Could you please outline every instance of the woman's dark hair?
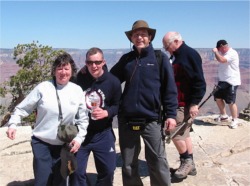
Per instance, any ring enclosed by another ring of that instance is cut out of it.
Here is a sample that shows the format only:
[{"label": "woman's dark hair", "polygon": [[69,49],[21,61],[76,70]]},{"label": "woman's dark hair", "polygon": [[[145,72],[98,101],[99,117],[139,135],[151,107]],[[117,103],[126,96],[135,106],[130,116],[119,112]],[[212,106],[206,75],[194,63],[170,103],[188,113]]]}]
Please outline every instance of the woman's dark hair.
[{"label": "woman's dark hair", "polygon": [[73,59],[70,54],[67,53],[65,52],[61,54],[57,57],[52,65],[52,67],[51,74],[53,78],[55,75],[56,66],[57,67],[63,66],[69,64],[70,64],[72,69],[72,77],[74,77],[75,76],[77,72],[77,68],[75,63]]}]

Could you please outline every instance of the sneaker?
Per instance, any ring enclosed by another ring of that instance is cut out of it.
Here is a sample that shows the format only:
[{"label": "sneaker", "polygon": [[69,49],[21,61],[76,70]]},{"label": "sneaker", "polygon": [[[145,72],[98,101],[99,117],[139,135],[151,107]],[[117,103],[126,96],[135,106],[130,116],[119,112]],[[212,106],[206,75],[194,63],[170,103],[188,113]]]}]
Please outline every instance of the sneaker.
[{"label": "sneaker", "polygon": [[219,115],[218,117],[214,119],[214,121],[219,122],[223,122],[228,121],[228,117],[229,119],[228,115]]},{"label": "sneaker", "polygon": [[238,121],[235,119],[234,118],[229,126],[231,129],[236,129],[238,126]]},{"label": "sneaker", "polygon": [[180,179],[182,179],[186,177],[188,176],[186,175],[196,175],[197,173],[196,168],[195,170],[195,166],[192,159],[190,158],[186,158],[188,159],[181,159],[181,164],[180,166],[174,174],[174,176]]}]

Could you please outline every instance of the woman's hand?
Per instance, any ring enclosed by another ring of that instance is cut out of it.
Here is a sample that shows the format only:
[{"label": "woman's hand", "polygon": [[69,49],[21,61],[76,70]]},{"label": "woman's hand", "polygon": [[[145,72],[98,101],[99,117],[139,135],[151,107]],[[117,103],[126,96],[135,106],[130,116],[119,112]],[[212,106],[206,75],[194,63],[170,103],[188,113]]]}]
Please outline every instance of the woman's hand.
[{"label": "woman's hand", "polygon": [[10,128],[8,128],[7,132],[6,130],[7,137],[11,139],[12,140],[14,140],[16,136],[16,129]]},{"label": "woman's hand", "polygon": [[76,141],[74,140],[73,139],[69,145],[72,146],[71,150],[70,151],[71,153],[75,153],[79,150],[80,146],[80,144]]}]

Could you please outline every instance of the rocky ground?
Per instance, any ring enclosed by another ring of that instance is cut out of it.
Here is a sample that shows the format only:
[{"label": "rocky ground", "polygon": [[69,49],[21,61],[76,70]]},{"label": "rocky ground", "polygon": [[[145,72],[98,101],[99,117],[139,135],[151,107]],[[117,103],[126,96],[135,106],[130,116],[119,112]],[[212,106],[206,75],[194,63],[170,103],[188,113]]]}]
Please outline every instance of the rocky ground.
[{"label": "rocky ground", "polygon": [[[173,177],[172,180],[172,186],[187,186],[250,186],[250,123],[240,119],[240,126],[236,129],[230,129],[228,126],[229,123],[214,123],[213,119],[216,115],[211,116],[201,117],[197,118],[193,126],[194,132],[190,135],[192,135],[194,150],[194,157],[198,174],[195,176],[189,176],[185,179],[179,180]],[[31,128],[27,126],[23,127],[19,127],[17,133],[17,139],[11,141],[6,136],[6,127],[0,128],[0,141],[1,139],[0,153],[1,157],[0,162],[0,186],[33,186],[32,155],[30,144]],[[166,150],[168,159],[171,169],[176,169],[179,165],[179,156],[172,142],[171,144],[166,144]],[[145,186],[150,186],[150,181],[144,156],[144,145],[142,142],[142,150],[140,156],[140,174]],[[114,186],[122,186],[121,169],[122,162],[120,156],[119,144],[117,139],[116,145],[117,155],[117,166],[114,178]],[[94,185],[96,177],[96,172],[92,156],[91,154],[88,164],[88,174],[90,185]],[[117,137],[117,127],[114,130]]]}]

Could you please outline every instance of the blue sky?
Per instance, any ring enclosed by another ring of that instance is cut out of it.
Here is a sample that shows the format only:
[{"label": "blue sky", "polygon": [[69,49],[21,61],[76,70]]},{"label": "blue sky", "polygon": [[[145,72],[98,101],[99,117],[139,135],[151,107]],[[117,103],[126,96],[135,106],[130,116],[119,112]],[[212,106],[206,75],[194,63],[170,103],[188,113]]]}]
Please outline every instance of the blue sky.
[{"label": "blue sky", "polygon": [[1,1],[0,26],[0,48],[13,48],[19,44],[31,43],[33,41],[39,41],[40,44],[50,46],[54,48],[68,48],[87,49],[94,46],[106,49],[129,48],[130,43],[123,32],[130,30],[134,21],[141,19],[146,20],[151,28],[157,29],[156,36],[153,42],[154,48],[162,48],[162,39],[165,33],[169,31],[177,31],[181,33],[186,43],[195,48],[213,48],[218,40],[223,39],[227,40],[232,48],[250,48],[250,22],[249,17],[250,5],[249,1]]}]

